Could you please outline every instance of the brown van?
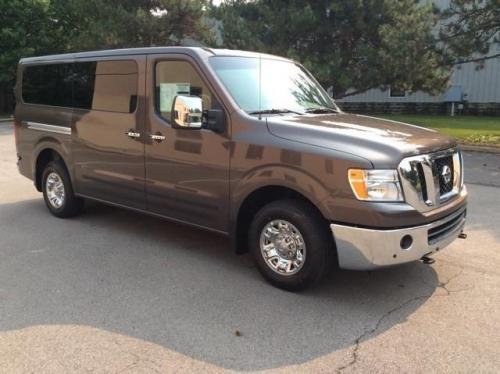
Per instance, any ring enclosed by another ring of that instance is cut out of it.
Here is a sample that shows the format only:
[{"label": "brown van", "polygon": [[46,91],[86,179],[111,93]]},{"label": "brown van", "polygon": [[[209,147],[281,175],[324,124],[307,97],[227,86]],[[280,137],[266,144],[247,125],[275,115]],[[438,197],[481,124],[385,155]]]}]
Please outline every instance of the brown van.
[{"label": "brown van", "polygon": [[252,252],[261,274],[274,285],[291,290],[300,289],[319,279],[335,264],[345,269],[373,269],[422,259],[445,247],[461,234],[465,223],[467,193],[463,181],[463,161],[455,140],[431,130],[402,123],[342,112],[308,71],[295,62],[279,57],[240,51],[177,47],[101,51],[21,59],[19,65],[16,92],[15,128],[19,170],[42,192],[48,208],[54,216],[65,218],[81,214],[86,198],[143,212],[227,235],[237,253]]}]

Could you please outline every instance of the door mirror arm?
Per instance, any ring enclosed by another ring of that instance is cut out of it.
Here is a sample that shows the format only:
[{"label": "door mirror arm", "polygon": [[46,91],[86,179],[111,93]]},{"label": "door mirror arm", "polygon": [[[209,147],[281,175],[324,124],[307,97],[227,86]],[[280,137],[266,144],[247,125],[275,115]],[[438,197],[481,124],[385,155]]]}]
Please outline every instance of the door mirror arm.
[{"label": "door mirror arm", "polygon": [[225,132],[226,128],[226,119],[224,111],[220,109],[209,109],[203,111],[202,118],[202,128],[210,130],[216,133],[221,133]]}]

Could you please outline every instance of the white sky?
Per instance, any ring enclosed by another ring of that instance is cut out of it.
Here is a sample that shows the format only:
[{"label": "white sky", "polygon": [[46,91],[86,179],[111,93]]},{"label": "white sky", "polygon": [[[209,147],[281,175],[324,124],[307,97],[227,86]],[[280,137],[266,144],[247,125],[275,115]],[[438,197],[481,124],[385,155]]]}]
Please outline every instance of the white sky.
[{"label": "white sky", "polygon": [[[150,10],[151,14],[155,16],[162,16],[166,14],[167,14],[167,10],[162,10],[158,8],[156,8]],[[224,0],[212,0],[213,4],[217,6],[221,4]]]}]

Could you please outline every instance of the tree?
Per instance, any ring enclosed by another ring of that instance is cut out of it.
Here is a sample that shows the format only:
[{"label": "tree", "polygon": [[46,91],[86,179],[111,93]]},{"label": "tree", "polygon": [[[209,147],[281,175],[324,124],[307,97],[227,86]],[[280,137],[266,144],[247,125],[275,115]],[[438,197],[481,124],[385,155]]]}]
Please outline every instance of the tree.
[{"label": "tree", "polygon": [[440,12],[441,24],[439,31],[439,36],[443,46],[444,52],[453,60],[462,62],[473,61],[481,61],[487,59],[496,58],[500,57],[500,52],[494,50],[494,46],[500,45],[500,0],[452,0],[449,7]]},{"label": "tree", "polygon": [[14,84],[16,67],[20,58],[29,56],[99,49],[151,46],[177,45],[186,37],[210,43],[212,39],[212,33],[204,18],[206,7],[206,0],[0,0],[0,23],[2,27],[0,34],[0,112],[11,110],[12,98],[12,89]]},{"label": "tree", "polygon": [[450,50],[438,37],[436,31],[438,24],[451,15],[440,14],[432,4],[414,0],[261,0],[250,2],[242,0],[230,0],[218,7],[211,8],[212,15],[222,21],[224,45],[233,48],[253,49],[286,56],[296,59],[308,67],[325,87],[333,86],[335,96],[340,97],[366,91],[371,88],[386,88],[390,86],[411,91],[421,90],[435,94],[445,90],[459,51]]},{"label": "tree", "polygon": [[28,57],[46,51],[50,51],[51,42],[48,33],[48,10],[49,6],[48,1],[42,0],[0,0],[0,25],[2,25],[0,32],[0,112],[10,110],[12,106],[12,90],[14,85],[17,63],[21,57]]},{"label": "tree", "polygon": [[153,46],[175,45],[188,36],[206,43],[211,40],[210,31],[203,21],[206,2],[198,0],[53,0],[51,8],[54,17],[57,21],[54,27],[66,37],[65,50],[76,51],[96,49]]},{"label": "tree", "polygon": [[270,47],[266,45],[267,26],[262,22],[266,17],[265,16],[267,9],[263,11],[261,1],[249,2],[245,0],[227,0],[218,6],[211,6],[209,12],[210,16],[218,20],[221,26],[220,29],[222,40],[222,46],[231,49],[242,49],[258,51],[265,51]]}]

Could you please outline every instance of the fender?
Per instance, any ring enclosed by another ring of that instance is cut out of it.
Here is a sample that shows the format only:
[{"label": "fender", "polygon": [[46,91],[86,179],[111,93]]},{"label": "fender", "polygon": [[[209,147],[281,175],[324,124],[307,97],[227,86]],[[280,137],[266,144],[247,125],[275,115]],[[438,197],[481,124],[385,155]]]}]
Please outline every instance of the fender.
[{"label": "fender", "polygon": [[331,192],[318,180],[312,175],[301,169],[282,165],[264,165],[248,171],[231,189],[232,200],[231,204],[232,220],[237,218],[240,207],[248,196],[253,192],[261,188],[270,186],[285,187],[303,195],[321,211],[323,215],[327,215],[327,210],[326,206],[322,206],[322,202]]},{"label": "fender", "polygon": [[327,206],[322,203],[331,192],[317,179],[312,175],[300,168],[279,164],[267,164],[250,170],[239,179],[233,182],[231,188],[231,204],[229,226],[229,233],[232,250],[238,253],[245,253],[247,250],[244,237],[241,236],[239,225],[244,223],[248,219],[242,217],[245,221],[239,222],[241,210],[246,208],[242,207],[251,194],[263,188],[284,188],[302,196],[317,208],[324,217],[328,217],[326,214],[327,210]]},{"label": "fender", "polygon": [[65,164],[68,171],[70,175],[71,180],[73,180],[73,170],[71,160],[71,140],[62,142],[55,137],[44,135],[37,142],[34,148],[33,155],[31,162],[32,177],[34,182],[36,183],[36,164],[38,160],[39,155],[45,150],[49,149],[58,153],[62,159]]}]

